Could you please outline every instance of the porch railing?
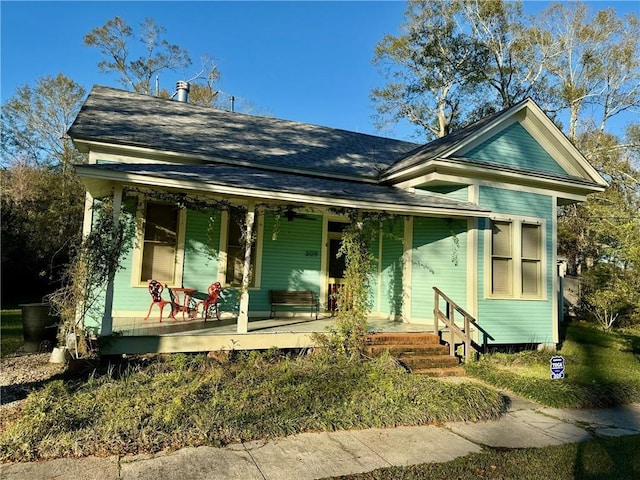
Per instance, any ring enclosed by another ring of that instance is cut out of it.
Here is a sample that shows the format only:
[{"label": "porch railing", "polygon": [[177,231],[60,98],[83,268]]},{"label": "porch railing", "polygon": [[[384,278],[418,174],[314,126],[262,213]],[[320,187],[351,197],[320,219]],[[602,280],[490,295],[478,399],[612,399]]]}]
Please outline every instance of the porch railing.
[{"label": "porch railing", "polygon": [[[458,305],[441,291],[437,287],[433,287],[435,293],[434,304],[434,332],[439,335],[440,331],[439,325],[441,320],[449,329],[449,339],[450,355],[455,356],[456,340],[460,339],[464,345],[464,355],[467,362],[471,359],[471,348],[479,353],[484,353],[487,349],[487,343],[489,339],[495,340],[491,335],[478,324],[475,318]],[[474,341],[471,336],[471,325],[482,335],[482,343],[481,345]],[[455,313],[456,311],[464,317],[464,327],[460,328],[455,322]],[[445,312],[440,310],[441,298],[446,304]]]}]

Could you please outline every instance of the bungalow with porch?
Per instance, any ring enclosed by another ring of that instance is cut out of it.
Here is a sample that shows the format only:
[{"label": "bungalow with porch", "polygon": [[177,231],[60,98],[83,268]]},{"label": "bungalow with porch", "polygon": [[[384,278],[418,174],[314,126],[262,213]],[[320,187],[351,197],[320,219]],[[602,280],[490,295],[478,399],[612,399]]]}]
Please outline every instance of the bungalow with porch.
[{"label": "bungalow with porch", "polygon": [[[312,332],[322,332],[334,322],[332,293],[340,286],[345,261],[338,253],[348,211],[385,214],[370,250],[375,260],[370,280],[371,317],[368,325],[372,331],[408,331],[459,330],[491,344],[556,344],[559,340],[557,257],[557,206],[585,200],[588,194],[604,190],[607,183],[530,98],[426,145],[284,120],[241,114],[190,104],[186,90],[176,100],[159,98],[95,85],[68,132],[76,148],[88,154],[89,162],[76,168],[87,189],[84,231],[92,229],[92,204],[107,197],[135,223],[135,236],[113,281],[106,285],[102,313],[85,319],[86,329],[109,339],[104,353],[187,352],[227,349],[298,348],[312,345]],[[173,315],[154,306],[148,288],[151,279],[166,287],[162,298],[168,302],[168,289],[206,292],[211,283],[221,283],[220,318],[204,321],[201,314]],[[271,292],[313,292],[313,300],[299,308],[275,308]]]}]

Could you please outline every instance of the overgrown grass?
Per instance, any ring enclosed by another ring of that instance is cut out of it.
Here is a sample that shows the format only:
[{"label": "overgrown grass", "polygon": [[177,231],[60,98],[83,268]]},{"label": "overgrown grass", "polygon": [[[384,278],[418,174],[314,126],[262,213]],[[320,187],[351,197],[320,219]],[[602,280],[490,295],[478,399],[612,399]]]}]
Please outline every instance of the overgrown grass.
[{"label": "overgrown grass", "polygon": [[483,479],[492,480],[532,480],[549,479],[632,480],[640,478],[640,435],[613,438],[599,438],[578,444],[567,444],[536,449],[500,450],[492,450],[459,458],[450,462],[435,464],[423,464],[414,466],[385,468],[362,474],[333,477],[342,480],[417,480],[444,479],[471,480]]},{"label": "overgrown grass", "polygon": [[[479,362],[467,365],[466,369],[469,374],[499,387],[506,388],[525,397],[552,407],[575,408],[602,407],[636,402],[640,402],[640,330],[628,329],[623,332],[615,332],[605,333],[588,324],[570,324],[567,329],[566,338],[559,352],[541,351],[527,351],[510,354],[498,353],[487,355]],[[551,380],[549,359],[555,354],[563,355],[565,362],[565,380]]]},{"label": "overgrown grass", "polygon": [[23,334],[21,310],[2,310],[0,313],[0,355],[3,357],[15,353],[23,344]]},{"label": "overgrown grass", "polygon": [[18,419],[0,432],[0,460],[5,461],[28,461],[52,457],[115,454],[131,454],[202,445],[220,446],[232,442],[294,434],[298,432],[425,424],[433,422],[497,418],[504,409],[503,399],[495,391],[472,384],[448,384],[439,380],[408,374],[389,357],[363,362],[331,362],[326,356],[314,355],[289,357],[277,352],[262,354],[254,353],[239,355],[235,362],[219,365],[202,355],[190,356],[182,354],[155,358],[134,366],[110,367],[106,373],[74,384],[56,380],[29,396]]}]

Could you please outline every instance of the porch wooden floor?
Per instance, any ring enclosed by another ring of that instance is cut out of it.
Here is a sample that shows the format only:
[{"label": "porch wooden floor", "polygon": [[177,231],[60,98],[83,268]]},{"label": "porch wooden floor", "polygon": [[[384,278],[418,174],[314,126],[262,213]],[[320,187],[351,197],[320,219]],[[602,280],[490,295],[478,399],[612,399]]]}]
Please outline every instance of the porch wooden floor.
[{"label": "porch wooden floor", "polygon": [[[232,335],[237,333],[236,318],[222,319],[221,321],[211,320],[205,322],[201,319],[183,320],[163,319],[162,323],[153,318],[146,321],[142,318],[114,318],[113,331],[123,336],[165,336]],[[335,321],[335,317],[327,316],[320,316],[317,320],[302,316],[267,319],[254,318],[249,320],[248,333],[304,333],[325,332]],[[433,326],[429,324],[410,324],[372,316],[368,321],[368,332],[433,332]]]}]

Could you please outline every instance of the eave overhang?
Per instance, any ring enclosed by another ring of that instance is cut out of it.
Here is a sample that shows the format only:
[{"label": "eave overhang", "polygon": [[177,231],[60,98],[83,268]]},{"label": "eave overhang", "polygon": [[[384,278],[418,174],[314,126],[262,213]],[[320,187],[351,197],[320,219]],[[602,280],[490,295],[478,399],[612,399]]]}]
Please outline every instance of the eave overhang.
[{"label": "eave overhang", "polygon": [[560,197],[564,194],[569,198],[575,200],[582,200],[589,194],[604,191],[605,187],[593,182],[574,177],[563,177],[534,170],[519,168],[513,168],[502,165],[485,163],[479,164],[471,160],[460,158],[439,158],[429,160],[421,166],[419,175],[409,173],[403,177],[397,177],[393,183],[388,183],[403,188],[426,187],[432,185],[440,185],[444,183],[472,184],[482,180],[493,182],[517,185],[546,190],[554,190]]},{"label": "eave overhang", "polygon": [[[394,214],[407,215],[449,217],[486,217],[491,211],[466,202],[459,202],[437,196],[409,192],[405,190],[390,186],[362,184],[333,180],[306,178],[307,182],[325,182],[323,188],[317,188],[323,193],[304,187],[284,187],[276,185],[250,186],[241,182],[234,184],[227,181],[217,181],[214,176],[205,178],[194,172],[194,165],[177,166],[172,164],[167,171],[161,171],[161,165],[145,165],[141,171],[136,171],[138,165],[120,165],[82,165],[76,167],[76,172],[83,181],[91,195],[97,197],[109,195],[115,185],[158,188],[201,195],[230,198],[240,201],[252,199],[275,204],[294,204],[312,207],[353,208],[369,211],[382,211]],[[371,199],[367,197],[361,190],[366,189],[375,192]],[[206,169],[214,166],[200,166]],[[374,195],[379,190],[380,196]],[[341,189],[345,185],[349,189]]]}]

